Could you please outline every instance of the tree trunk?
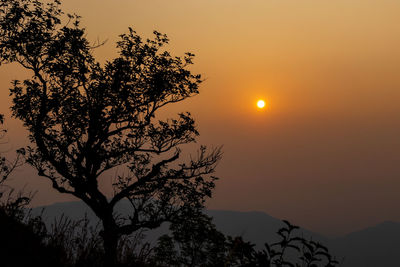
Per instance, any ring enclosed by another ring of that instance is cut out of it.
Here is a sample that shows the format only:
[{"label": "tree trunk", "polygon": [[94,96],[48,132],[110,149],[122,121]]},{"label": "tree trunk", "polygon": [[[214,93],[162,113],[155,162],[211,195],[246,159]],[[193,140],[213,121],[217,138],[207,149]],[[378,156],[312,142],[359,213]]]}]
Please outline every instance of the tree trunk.
[{"label": "tree trunk", "polygon": [[102,232],[103,244],[105,253],[104,257],[104,266],[107,267],[113,267],[117,266],[118,261],[117,258],[118,235],[115,230],[116,229],[104,227],[103,234]]}]

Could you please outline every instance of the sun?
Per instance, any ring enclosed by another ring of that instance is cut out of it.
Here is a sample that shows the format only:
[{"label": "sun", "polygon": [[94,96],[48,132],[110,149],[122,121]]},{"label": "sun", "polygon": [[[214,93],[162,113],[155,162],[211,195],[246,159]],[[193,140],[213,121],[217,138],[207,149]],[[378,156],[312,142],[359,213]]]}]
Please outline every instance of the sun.
[{"label": "sun", "polygon": [[259,109],[263,109],[265,106],[265,101],[263,100],[258,100],[257,102],[257,106]]}]

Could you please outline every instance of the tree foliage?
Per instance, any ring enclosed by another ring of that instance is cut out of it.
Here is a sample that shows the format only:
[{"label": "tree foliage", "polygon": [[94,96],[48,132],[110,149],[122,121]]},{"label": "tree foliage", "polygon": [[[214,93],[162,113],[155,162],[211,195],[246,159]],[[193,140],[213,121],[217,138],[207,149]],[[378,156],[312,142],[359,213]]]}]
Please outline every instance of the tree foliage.
[{"label": "tree foliage", "polygon": [[198,211],[196,211],[186,215],[184,220],[171,224],[170,228],[171,234],[161,236],[158,240],[158,245],[154,248],[153,265],[162,266],[163,264],[169,266],[224,266],[226,262],[226,240],[225,235],[218,231],[212,222],[212,218]]}]

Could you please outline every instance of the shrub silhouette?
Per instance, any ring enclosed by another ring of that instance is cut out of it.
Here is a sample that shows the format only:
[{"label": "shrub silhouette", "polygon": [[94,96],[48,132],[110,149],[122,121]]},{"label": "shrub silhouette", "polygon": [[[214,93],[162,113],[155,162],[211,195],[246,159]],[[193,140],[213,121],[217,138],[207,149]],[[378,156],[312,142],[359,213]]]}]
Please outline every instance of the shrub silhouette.
[{"label": "shrub silhouette", "polygon": [[[324,246],[316,242],[302,238],[295,233],[298,228],[285,221],[285,226],[277,231],[281,241],[271,244],[266,243],[264,249],[259,250],[255,249],[255,245],[238,237],[226,236],[217,230],[210,217],[196,211],[179,223],[170,224],[171,233],[160,237],[155,247],[150,247],[148,243],[140,243],[140,237],[133,236],[120,239],[118,249],[119,267],[144,266],[266,266],[277,267],[290,266],[327,267],[336,266],[337,262]],[[98,267],[103,266],[102,256],[103,248],[99,231],[99,227],[91,225],[86,217],[80,220],[74,221],[63,216],[55,220],[50,228],[46,230],[41,216],[31,217],[12,217],[0,209],[0,232],[4,246],[1,247],[2,259],[2,266],[16,267],[24,266]],[[27,209],[22,209],[19,214],[26,213]]]},{"label": "shrub silhouette", "polygon": [[158,244],[154,249],[154,260],[153,264],[161,266],[165,265],[170,266],[224,266],[226,258],[226,239],[224,235],[216,229],[214,224],[212,223],[211,218],[199,211],[192,211],[184,216],[178,223],[171,224],[170,228],[172,235],[164,235],[159,238]]},{"label": "shrub silhouette", "polygon": [[[46,231],[44,224],[40,217],[29,216],[25,210],[31,199],[31,195],[26,195],[21,192],[16,192],[6,184],[8,178],[15,168],[19,166],[21,162],[19,157],[12,161],[9,161],[1,155],[0,158],[0,246],[0,265],[5,267],[24,266],[53,266],[61,264],[56,255],[55,250],[47,246],[44,242]],[[6,133],[5,128],[0,129],[1,134],[0,139],[2,139]],[[0,126],[2,126],[4,121],[3,115],[0,114]]]},{"label": "shrub silhouette", "polygon": [[275,267],[292,266],[316,267],[321,266],[328,267],[332,267],[338,264],[327,248],[321,244],[296,235],[295,232],[299,227],[295,226],[284,220],[285,226],[276,231],[281,240],[279,242],[271,244],[265,243],[264,249],[260,250],[255,249],[255,245],[250,242],[246,242],[240,237],[225,236],[215,228],[210,217],[197,211],[195,211],[188,216],[178,224],[172,224],[170,228],[173,235],[165,235],[159,238],[159,242],[154,251],[153,265],[162,266],[271,266]]},{"label": "shrub silhouette", "polygon": [[0,235],[1,237],[0,248],[1,266],[29,266],[33,264],[41,266],[50,266],[57,263],[51,262],[53,261],[47,257],[52,255],[46,249],[42,242],[41,236],[35,234],[29,226],[24,224],[12,217],[7,215],[4,211],[0,209]]}]

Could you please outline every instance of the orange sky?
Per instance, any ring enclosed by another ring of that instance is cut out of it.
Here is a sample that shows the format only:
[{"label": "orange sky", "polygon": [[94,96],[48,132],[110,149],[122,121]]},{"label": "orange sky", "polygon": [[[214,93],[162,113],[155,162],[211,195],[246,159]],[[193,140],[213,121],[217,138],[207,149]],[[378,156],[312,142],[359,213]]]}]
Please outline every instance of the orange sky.
[{"label": "orange sky", "polygon": [[[387,220],[400,221],[398,206],[400,199],[400,2],[396,0],[337,0],[333,1],[307,0],[159,0],[145,1],[123,0],[64,0],[63,10],[80,14],[88,32],[88,39],[92,41],[107,39],[107,43],[96,51],[99,61],[114,57],[117,37],[131,26],[144,36],[150,36],[153,29],[169,34],[171,41],[168,49],[181,56],[187,50],[196,53],[194,72],[202,73],[206,80],[202,85],[200,95],[172,107],[171,111],[190,111],[197,120],[201,135],[199,143],[224,145],[224,157],[218,169],[219,182],[213,199],[208,202],[210,208],[241,210],[262,210],[275,217],[289,219],[294,223],[324,234],[341,234]],[[13,184],[37,191],[34,206],[71,199],[54,192],[47,181],[32,175],[30,170],[21,169],[14,175]],[[11,79],[24,77],[22,71],[13,65],[0,67],[0,89],[1,113],[9,114],[10,101],[7,88]],[[13,150],[26,143],[25,134],[19,122],[8,119],[5,124],[9,130],[7,150]],[[263,111],[258,111],[255,105],[258,98],[265,98],[269,107]]]}]

